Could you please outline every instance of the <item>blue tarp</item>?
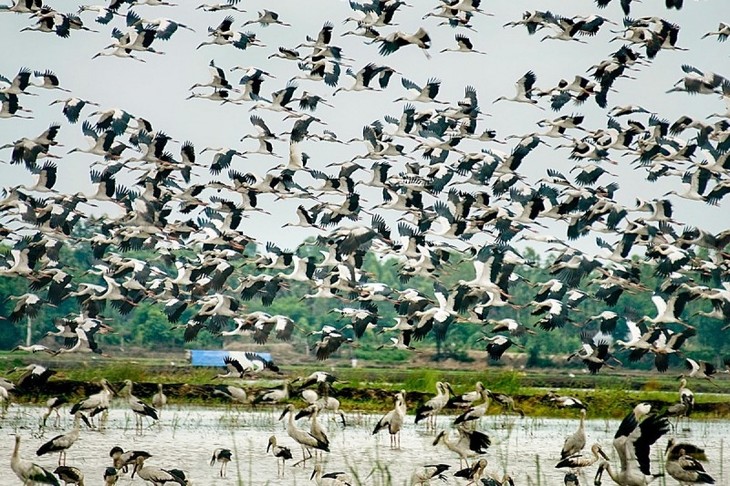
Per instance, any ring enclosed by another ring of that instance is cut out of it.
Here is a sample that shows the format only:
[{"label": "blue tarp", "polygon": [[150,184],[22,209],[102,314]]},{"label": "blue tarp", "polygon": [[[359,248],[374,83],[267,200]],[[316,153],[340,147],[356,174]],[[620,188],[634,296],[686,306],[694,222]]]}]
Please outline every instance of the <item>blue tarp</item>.
[{"label": "blue tarp", "polygon": [[[236,358],[240,355],[242,357],[247,352],[241,351],[209,350],[190,350],[190,361],[193,366],[220,367],[225,366],[224,359],[227,355]],[[268,361],[272,360],[271,354],[256,352],[255,354]]]}]

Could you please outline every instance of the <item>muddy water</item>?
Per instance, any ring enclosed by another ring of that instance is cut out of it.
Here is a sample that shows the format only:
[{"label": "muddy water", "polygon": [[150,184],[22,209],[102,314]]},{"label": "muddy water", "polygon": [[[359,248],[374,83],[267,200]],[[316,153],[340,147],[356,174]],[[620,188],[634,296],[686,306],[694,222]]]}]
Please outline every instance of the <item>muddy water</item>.
[{"label": "muddy water", "polygon": [[[141,434],[135,431],[133,414],[122,409],[112,410],[105,430],[101,432],[84,429],[78,442],[68,451],[67,464],[80,468],[86,475],[86,486],[101,485],[104,468],[112,464],[107,452],[116,444],[127,450],[145,450],[154,455],[146,464],[166,468],[178,468],[187,471],[194,485],[308,485],[314,461],[309,461],[304,468],[287,465],[284,478],[277,478],[277,460],[266,453],[267,439],[273,434],[278,437],[280,444],[290,446],[297,460],[301,459],[301,450],[286,434],[284,423],[277,420],[281,410],[258,412],[197,408],[169,408],[164,410],[159,424],[146,423]],[[371,431],[380,416],[348,414],[348,425],[344,430],[340,423],[326,417],[319,418],[329,432],[332,453],[324,454],[323,461],[325,472],[343,470],[360,477],[352,484],[389,485],[405,485],[418,465],[437,463],[451,464],[453,471],[459,468],[459,458],[440,444],[437,448],[431,445],[435,435],[420,425],[414,427],[412,415],[407,418],[407,426],[402,433],[400,450],[390,450],[387,432],[373,438]],[[509,473],[518,485],[563,485],[564,471],[554,469],[564,438],[577,428],[578,420],[537,419],[494,416],[482,420],[478,428],[491,436],[492,444],[487,454],[488,471],[500,477],[505,472]],[[59,429],[50,427],[41,434],[37,427],[42,410],[34,407],[13,406],[3,421],[0,433],[0,486],[21,484],[9,468],[14,432],[22,435],[21,455],[53,471],[57,461],[56,455],[36,457],[35,450],[44,442],[72,426],[67,412]],[[723,470],[722,463],[730,464],[730,454],[722,441],[730,431],[730,422],[697,421],[690,424],[690,431],[680,433],[679,438],[704,447],[709,458],[706,468],[719,484],[730,484],[730,473]],[[589,444],[599,441],[615,462],[611,443],[618,421],[587,420],[586,427]],[[229,464],[227,478],[218,477],[219,466],[209,464],[212,451],[220,446],[234,450],[234,461]],[[143,485],[142,480],[124,475],[118,485]],[[582,479],[581,484],[593,484],[594,467],[590,467]],[[454,417],[440,417],[436,428],[448,428]],[[440,484],[458,485],[467,483],[450,475],[448,481]],[[677,484],[670,477],[654,484]],[[654,453],[652,467],[657,471],[660,466]],[[305,418],[298,423],[302,427],[309,427]],[[658,443],[663,447],[667,441],[663,438]],[[612,484],[606,476],[603,484]]]}]

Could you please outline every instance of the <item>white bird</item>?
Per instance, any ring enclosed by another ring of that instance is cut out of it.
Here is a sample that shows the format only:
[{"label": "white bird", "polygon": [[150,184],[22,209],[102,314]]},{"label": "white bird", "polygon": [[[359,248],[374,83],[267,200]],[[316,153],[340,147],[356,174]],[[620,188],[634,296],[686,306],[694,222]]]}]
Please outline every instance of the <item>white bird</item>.
[{"label": "white bird", "polygon": [[599,444],[594,444],[591,448],[590,452],[586,454],[582,454],[580,451],[564,457],[555,467],[560,468],[566,467],[572,469],[572,470],[579,469],[590,466],[600,459],[608,460],[608,456],[604,453]]},{"label": "white bird", "polygon": [[10,465],[12,470],[24,485],[39,485],[46,484],[56,486],[61,486],[56,477],[49,471],[38,465],[29,461],[25,460],[20,457],[20,448],[21,436],[15,435],[15,444],[11,458]]},{"label": "white bird", "polygon": [[154,420],[158,420],[157,410],[144,402],[132,394],[133,384],[131,380],[124,380],[125,386],[120,392],[120,396],[126,396],[130,408],[135,414],[136,429],[140,432],[143,424],[142,422],[144,416],[149,417]]},{"label": "white bird", "polygon": [[[533,71],[529,71],[515,82],[516,92],[515,97],[511,98],[504,96],[495,99],[494,103],[503,100],[529,104],[537,106],[537,100],[532,98],[532,91],[537,78]],[[543,108],[538,106],[538,108],[543,109]]]},{"label": "white bird", "polygon": [[585,446],[586,442],[585,425],[586,409],[580,409],[580,420],[578,428],[574,433],[566,437],[561,453],[561,459],[564,459],[575,454],[580,453]]},{"label": "white bird", "polygon": [[141,455],[136,458],[133,471],[130,477],[134,478],[135,474],[142,479],[153,483],[155,486],[164,484],[169,482],[173,482],[183,486],[187,486],[188,482],[183,471],[175,469],[168,470],[144,465],[144,461],[148,457]]},{"label": "white bird", "polygon": [[167,397],[163,391],[163,385],[160,383],[157,384],[158,391],[153,395],[151,401],[154,408],[158,410],[158,414],[161,414],[162,409],[166,407],[168,401]]},{"label": "white bird", "polygon": [[469,431],[462,426],[457,429],[459,433],[459,439],[451,442],[448,431],[443,430],[438,434],[433,442],[434,447],[441,441],[450,450],[458,455],[460,459],[460,468],[464,465],[469,468],[469,463],[468,459],[486,453],[487,448],[491,445],[490,439],[487,435],[477,431]]},{"label": "white bird", "polygon": [[315,464],[310,480],[314,480],[317,486],[349,486],[351,479],[343,472],[339,472],[323,473],[323,468],[321,464]]},{"label": "white bird", "polygon": [[396,449],[400,449],[400,432],[403,426],[407,410],[405,398],[405,390],[402,390],[395,395],[395,404],[393,409],[387,413],[379,420],[374,429],[372,434],[375,435],[381,430],[387,427],[390,437],[390,447]]},{"label": "white bird", "polygon": [[102,379],[99,383],[102,389],[100,391],[89,396],[85,399],[73,405],[70,410],[70,413],[74,415],[78,412],[88,413],[93,423],[93,417],[102,412],[102,417],[99,423],[99,430],[103,427],[114,392],[112,390],[109,383],[106,379]]},{"label": "white bird", "polygon": [[65,465],[66,451],[78,440],[80,433],[80,420],[83,415],[80,413],[76,413],[72,430],[65,434],[59,435],[51,439],[39,447],[36,453],[39,456],[49,453],[55,452],[59,452],[58,465]]},{"label": "white bird", "polygon": [[418,423],[425,418],[429,419],[427,423],[428,428],[435,429],[436,423],[436,418],[441,410],[446,406],[450,398],[450,392],[454,393],[449,383],[442,382],[436,382],[437,395],[426,402],[420,407],[416,411],[415,423]]},{"label": "white bird", "polygon": [[221,468],[219,472],[221,478],[226,478],[226,471],[228,463],[232,460],[232,453],[230,449],[218,448],[213,451],[212,456],[210,461],[210,465],[213,466],[217,462],[221,463]]},{"label": "white bird", "polygon": [[295,422],[294,405],[288,403],[278,420],[281,420],[289,413],[289,419],[286,430],[288,435],[296,442],[302,446],[303,459],[294,465],[301,463],[305,465],[307,460],[313,457],[311,450],[314,449],[320,450],[325,452],[329,452],[329,447],[326,443],[314,436],[310,432],[296,426]]},{"label": "white bird", "polygon": [[[277,472],[279,477],[283,476],[285,468],[285,461],[293,458],[291,451],[288,447],[278,445],[276,437],[272,435],[268,441],[267,449],[267,453],[271,450],[272,455],[277,458]],[[279,459],[281,459],[281,465],[279,465]]]},{"label": "white bird", "polygon": [[411,486],[419,486],[428,485],[432,479],[439,479],[443,481],[447,481],[447,477],[442,474],[451,467],[445,464],[437,464],[433,465],[426,465],[419,468],[414,471],[411,476]]},{"label": "white bird", "polygon": [[614,469],[610,462],[605,461],[600,464],[596,476],[597,484],[605,470],[616,484],[628,486],[647,486],[653,478],[650,467],[650,447],[671,428],[667,419],[650,413],[651,405],[642,402],[633,409],[624,419],[620,425],[613,441],[613,446],[620,460],[620,469]]},{"label": "white bird", "polygon": [[225,396],[236,402],[243,404],[247,403],[247,394],[245,390],[239,387],[234,386],[230,385],[221,385],[214,388],[213,394],[217,394]]}]

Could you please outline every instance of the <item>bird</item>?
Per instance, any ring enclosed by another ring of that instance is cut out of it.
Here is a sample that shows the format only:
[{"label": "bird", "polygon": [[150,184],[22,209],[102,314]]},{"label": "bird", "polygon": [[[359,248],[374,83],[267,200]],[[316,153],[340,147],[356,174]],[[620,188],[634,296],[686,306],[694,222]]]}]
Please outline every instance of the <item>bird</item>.
[{"label": "bird", "polygon": [[153,483],[154,484],[164,484],[170,482],[174,482],[182,486],[186,486],[188,482],[186,478],[186,474],[182,471],[177,469],[172,469],[168,470],[145,465],[144,463],[148,457],[141,455],[136,457],[131,477],[134,478],[135,474],[142,479]]},{"label": "bird", "polygon": [[580,451],[564,457],[561,461],[556,464],[555,468],[562,468],[566,467],[575,470],[590,466],[600,459],[609,460],[608,456],[604,453],[599,444],[591,445],[590,454],[582,454]]},{"label": "bird", "polygon": [[128,404],[135,416],[135,424],[137,432],[141,432],[142,428],[142,423],[143,417],[148,417],[154,420],[158,420],[159,418],[155,408],[147,404],[132,394],[133,384],[131,380],[124,380],[125,385],[123,389],[119,391],[120,396],[126,396]]},{"label": "bird", "polygon": [[18,388],[26,390],[42,388],[45,385],[50,377],[56,374],[56,371],[47,368],[38,364],[30,364],[21,368],[15,368],[13,371],[21,369],[26,371],[18,378],[17,383]]},{"label": "bird", "polygon": [[417,407],[415,421],[416,424],[425,418],[429,419],[427,423],[429,429],[435,429],[436,419],[440,411],[446,406],[449,401],[450,395],[453,391],[447,382],[436,382],[437,395],[429,400],[419,407]]},{"label": "bird", "polygon": [[288,399],[290,391],[290,382],[284,382],[282,388],[265,391],[259,394],[251,403],[255,405],[261,403],[276,404],[287,399]]},{"label": "bird", "polygon": [[565,439],[561,453],[561,459],[565,459],[570,456],[580,453],[585,446],[586,443],[585,426],[586,409],[582,408],[580,411],[580,419],[577,431],[570,435]]},{"label": "bird", "polygon": [[479,54],[488,54],[485,52],[474,49],[474,47],[470,39],[466,36],[462,34],[456,34],[455,37],[458,47],[456,48],[445,48],[440,51],[441,53],[450,52],[476,53]]},{"label": "bird", "polygon": [[64,434],[56,436],[51,439],[39,447],[36,453],[37,456],[41,456],[50,453],[57,452],[59,453],[58,466],[65,465],[66,452],[78,439],[80,435],[80,420],[83,414],[79,412],[75,416],[72,430]]},{"label": "bird", "polygon": [[84,476],[83,472],[79,469],[75,467],[67,466],[58,466],[53,472],[63,481],[65,486],[71,484],[79,486],[84,486]]},{"label": "bird", "polygon": [[408,96],[396,99],[395,102],[402,101],[430,103],[428,102],[441,103],[446,103],[436,100],[441,85],[441,81],[435,78],[428,79],[427,83],[422,87],[406,78],[402,78],[401,82],[403,86],[408,92]]},{"label": "bird", "polygon": [[284,26],[290,26],[292,25],[284,22],[279,19],[279,15],[275,12],[268,10],[264,9],[263,11],[258,12],[259,17],[257,19],[253,20],[246,21],[243,25],[244,26],[254,23],[259,23],[263,27],[270,26],[268,25],[276,24]]},{"label": "bird", "polygon": [[15,444],[11,458],[10,465],[12,470],[23,484],[44,484],[56,486],[60,486],[60,482],[51,472],[36,464],[29,461],[25,460],[20,457],[20,447],[21,437],[15,434]]},{"label": "bird", "polygon": [[129,465],[135,466],[138,457],[143,457],[147,458],[152,457],[150,453],[141,450],[125,451],[120,446],[115,446],[110,450],[109,455],[113,461],[113,465],[115,469],[127,472]]},{"label": "bird", "polygon": [[439,479],[443,481],[447,481],[447,477],[442,474],[450,468],[450,466],[446,464],[433,464],[419,467],[412,473],[410,483],[412,486],[419,485],[428,485],[432,479]]},{"label": "bird", "polygon": [[310,477],[310,480],[314,480],[317,486],[343,486],[350,485],[351,480],[347,474],[343,472],[337,472],[323,473],[323,468],[321,464],[315,464],[313,471]]},{"label": "bird", "polygon": [[711,31],[706,33],[701,37],[702,39],[713,36],[717,36],[717,41],[723,42],[727,40],[728,36],[730,36],[730,25],[724,22],[720,22],[716,31]]},{"label": "bird", "polygon": [[288,435],[296,442],[301,445],[303,457],[295,466],[300,463],[305,464],[307,460],[313,457],[311,450],[314,449],[329,452],[329,445],[313,435],[309,432],[296,426],[294,416],[295,407],[291,404],[287,404],[278,420],[282,420],[289,413],[289,419],[286,430]]},{"label": "bird", "polygon": [[616,453],[620,459],[621,465],[619,470],[615,470],[609,461],[604,461],[600,463],[596,476],[596,481],[600,481],[603,471],[607,472],[613,481],[618,484],[630,484],[641,485],[646,484],[646,477],[651,476],[650,461],[650,447],[663,435],[669,431],[669,423],[666,418],[651,413],[651,405],[644,403],[640,403],[623,419],[614,437],[613,444]]},{"label": "bird", "polygon": [[457,428],[459,435],[459,439],[453,443],[450,439],[448,431],[443,430],[439,432],[433,442],[434,447],[441,441],[447,448],[458,455],[460,459],[460,464],[464,464],[469,467],[468,459],[485,453],[487,449],[491,444],[491,440],[487,435],[477,431],[469,431],[462,426]]},{"label": "bird", "polygon": [[103,478],[104,480],[104,486],[115,486],[119,478],[119,472],[116,468],[112,467],[107,467],[104,472]]},{"label": "bird", "polygon": [[55,413],[54,423],[54,427],[59,427],[61,418],[59,410],[64,404],[68,403],[66,398],[62,397],[50,397],[46,403],[47,409],[42,416],[41,423],[41,427],[45,427],[48,418],[51,414]]},{"label": "bird", "polygon": [[703,465],[697,459],[686,453],[685,449],[680,447],[676,457],[672,456],[673,448],[667,447],[664,464],[666,473],[676,480],[681,484],[689,485],[690,484],[715,484],[715,479],[706,472]]},{"label": "bird", "polygon": [[393,449],[400,449],[400,432],[403,426],[407,410],[405,392],[406,391],[402,390],[394,395],[394,408],[385,414],[375,425],[372,435],[376,434],[381,430],[387,428],[390,435],[390,447]]},{"label": "bird", "polygon": [[532,98],[532,93],[536,79],[536,74],[532,71],[528,71],[515,83],[516,91],[515,97],[511,98],[505,96],[501,96],[494,101],[494,103],[504,100],[535,105],[542,110],[543,108],[537,105],[537,100]]},{"label": "bird", "polygon": [[161,415],[162,409],[166,407],[168,401],[167,397],[163,391],[163,385],[160,383],[158,383],[157,386],[158,391],[152,396],[151,402],[153,407],[158,411],[158,415]]},{"label": "bird", "polygon": [[337,380],[336,376],[331,373],[324,371],[315,371],[306,377],[301,379],[300,388],[306,388],[313,385],[317,385],[324,384],[330,388]]},{"label": "bird", "polygon": [[380,42],[379,53],[384,56],[390,55],[405,46],[412,45],[418,46],[429,60],[431,57],[427,50],[431,48],[431,39],[429,35],[422,26],[415,33],[409,34],[398,31],[391,33],[384,37],[380,36],[376,37],[372,42]]},{"label": "bird", "polygon": [[100,430],[105,422],[114,392],[106,379],[102,379],[97,383],[101,388],[101,390],[76,403],[71,407],[70,412],[73,416],[80,412],[84,413],[88,413],[92,422],[95,415],[101,413],[102,417],[99,423]]},{"label": "bird", "polygon": [[213,451],[212,456],[210,462],[211,467],[218,461],[221,465],[219,473],[221,478],[226,478],[226,471],[228,463],[232,460],[232,453],[230,449],[218,448]]},{"label": "bird", "polygon": [[[276,437],[272,435],[268,441],[266,453],[267,453],[271,450],[272,455],[277,459],[277,473],[279,477],[283,476],[285,468],[285,464],[286,460],[291,460],[293,457],[291,451],[288,447],[278,445]],[[281,467],[279,464],[279,459],[281,459]]]}]

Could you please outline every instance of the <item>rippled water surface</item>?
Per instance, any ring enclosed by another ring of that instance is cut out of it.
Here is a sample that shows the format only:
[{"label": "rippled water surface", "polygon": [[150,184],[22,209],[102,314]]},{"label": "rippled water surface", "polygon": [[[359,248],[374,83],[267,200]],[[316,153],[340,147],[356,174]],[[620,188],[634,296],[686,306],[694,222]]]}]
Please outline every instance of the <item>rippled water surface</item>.
[{"label": "rippled water surface", "polygon": [[[68,452],[67,465],[79,467],[86,475],[86,486],[101,485],[104,469],[112,463],[107,452],[116,444],[126,450],[145,450],[154,455],[146,464],[166,468],[180,468],[187,472],[196,486],[221,485],[310,484],[313,461],[307,462],[306,468],[287,465],[284,478],[277,478],[276,458],[266,454],[267,439],[275,433],[280,444],[290,446],[297,462],[301,457],[301,450],[286,434],[284,423],[277,421],[281,409],[259,412],[184,407],[164,409],[159,425],[147,423],[141,435],[135,432],[132,413],[122,410],[113,410],[103,433],[82,428],[81,438]],[[374,437],[370,432],[381,415],[347,414],[349,424],[344,430],[340,423],[323,415],[320,420],[328,430],[332,452],[323,458],[325,472],[343,470],[359,477],[353,484],[392,485],[409,484],[409,478],[417,466],[432,463],[448,463],[454,472],[459,466],[458,457],[443,446],[432,447],[435,434],[413,424],[413,416],[407,417],[407,426],[402,433],[400,450],[391,450],[386,430]],[[575,432],[578,420],[539,419],[493,416],[482,420],[478,428],[492,437],[492,445],[485,457],[489,462],[487,470],[500,477],[505,471],[513,477],[517,485],[563,485],[564,471],[554,469],[565,436]],[[50,427],[41,436],[38,429],[39,418],[43,410],[35,407],[13,406],[3,421],[0,442],[0,485],[20,484],[9,467],[13,444],[13,432],[22,435],[21,455],[53,471],[57,463],[57,454],[37,458],[34,451],[47,440],[71,428],[70,416],[66,412],[60,429]],[[691,431],[681,433],[680,438],[705,448],[709,459],[706,468],[719,484],[730,484],[730,476],[722,467],[723,461],[730,466],[730,456],[723,441],[730,431],[730,423],[725,421],[696,421],[690,424]],[[589,419],[586,424],[588,443],[599,442],[615,461],[611,441],[619,422]],[[218,478],[219,465],[209,466],[212,451],[220,446],[234,451],[234,461],[228,465],[228,478]],[[143,481],[126,475],[117,483],[123,485],[142,485]],[[593,484],[594,466],[587,470],[581,484]],[[440,417],[437,428],[449,428],[453,417]],[[458,485],[467,483],[450,475],[446,484]],[[653,470],[659,470],[655,447],[652,464]],[[307,419],[301,419],[298,426],[309,427]],[[672,478],[656,484],[677,484]],[[663,448],[667,440],[663,438],[657,443]],[[603,484],[612,484],[606,476]]]}]

